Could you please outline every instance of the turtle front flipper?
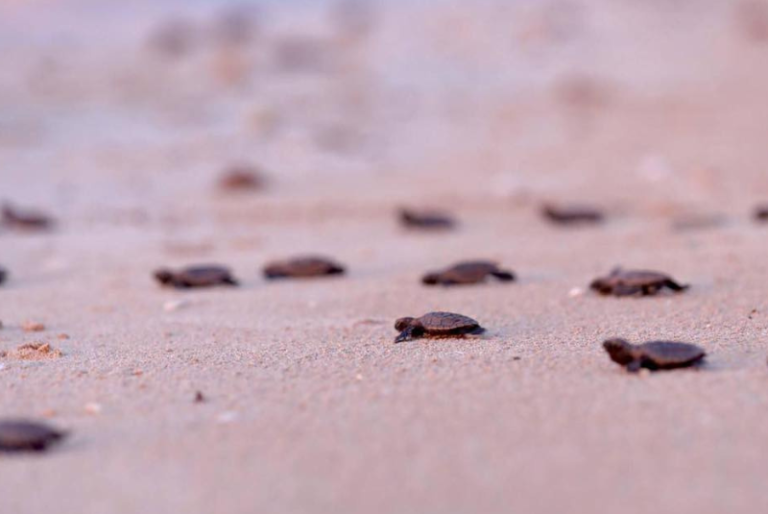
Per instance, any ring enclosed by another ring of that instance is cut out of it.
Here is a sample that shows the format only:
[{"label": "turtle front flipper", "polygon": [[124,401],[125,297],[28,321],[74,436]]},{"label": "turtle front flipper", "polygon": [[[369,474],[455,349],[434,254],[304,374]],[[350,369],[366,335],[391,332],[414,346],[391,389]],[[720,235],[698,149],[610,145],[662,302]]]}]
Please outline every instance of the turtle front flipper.
[{"label": "turtle front flipper", "polygon": [[481,326],[477,326],[477,327],[465,333],[468,335],[481,335],[485,333],[486,329],[485,328]]},{"label": "turtle front flipper", "polygon": [[641,359],[634,359],[626,365],[626,369],[630,372],[635,373],[640,371],[642,367],[642,363]]},{"label": "turtle front flipper", "polygon": [[424,329],[417,325],[410,325],[403,330],[395,339],[394,342],[395,344],[406,341],[422,337],[424,333]]}]

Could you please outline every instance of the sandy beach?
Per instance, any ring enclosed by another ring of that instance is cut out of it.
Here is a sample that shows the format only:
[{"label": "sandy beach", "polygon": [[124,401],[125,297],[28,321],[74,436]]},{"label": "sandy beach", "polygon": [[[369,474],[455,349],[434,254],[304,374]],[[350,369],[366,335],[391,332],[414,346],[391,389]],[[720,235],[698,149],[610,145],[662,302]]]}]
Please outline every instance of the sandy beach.
[{"label": "sandy beach", "polygon": [[[62,355],[0,358],[0,415],[45,421],[70,432],[65,442],[40,455],[0,455],[0,512],[5,514],[318,513],[753,513],[768,508],[764,480],[768,473],[768,297],[767,227],[752,220],[753,207],[768,199],[766,137],[768,69],[768,13],[761,33],[761,9],[738,1],[443,1],[431,3],[379,2],[369,14],[370,29],[357,33],[351,21],[330,16],[326,3],[259,3],[253,38],[239,43],[217,39],[226,7],[214,2],[0,2],[0,200],[46,212],[58,221],[52,231],[28,233],[3,229],[0,263],[10,274],[0,289],[0,351],[11,352],[24,343],[48,343]],[[600,342],[614,335],[638,342],[663,338],[696,343],[709,353],[703,368],[631,375],[608,359]],[[618,265],[662,270],[692,286],[686,293],[643,298],[602,297],[588,291],[591,280]],[[458,312],[476,319],[488,330],[482,338],[414,341],[393,345],[395,319],[436,310]],[[426,288],[419,279],[426,271],[475,257],[495,260],[516,271],[519,281],[452,288]],[[159,286],[151,276],[155,268],[215,262],[231,267],[241,287],[177,291]],[[306,253],[328,255],[348,266],[344,277],[266,282],[260,268],[271,260]],[[542,201],[595,205],[608,215],[604,224],[576,228],[553,226],[539,215]],[[401,228],[395,215],[400,206],[445,209],[460,221],[454,231],[426,233]],[[259,167],[268,181],[262,191],[226,194],[215,187],[223,169],[241,161]],[[153,41],[168,22],[182,19],[189,29],[189,46],[172,56]],[[43,323],[42,331],[24,330],[26,322]]]}]

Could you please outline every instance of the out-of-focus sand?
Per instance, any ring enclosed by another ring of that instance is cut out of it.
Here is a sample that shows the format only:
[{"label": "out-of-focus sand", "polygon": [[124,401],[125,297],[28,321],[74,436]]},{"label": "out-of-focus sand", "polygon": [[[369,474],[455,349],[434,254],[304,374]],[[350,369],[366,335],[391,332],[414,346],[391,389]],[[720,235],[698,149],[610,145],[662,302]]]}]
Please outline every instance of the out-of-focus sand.
[{"label": "out-of-focus sand", "polygon": [[[58,360],[0,360],[1,415],[46,416],[72,433],[67,443],[42,457],[0,456],[0,513],[26,513],[491,512],[754,513],[768,509],[768,368],[766,229],[750,222],[751,207],[767,197],[768,43],[746,39],[734,1],[605,1],[582,2],[443,2],[420,8],[399,4],[380,7],[375,34],[358,45],[337,41],[318,9],[268,7],[263,37],[250,48],[227,52],[208,43],[173,64],[148,53],[144,41],[159,13],[148,5],[6,3],[0,11],[0,198],[49,210],[61,220],[57,232],[39,235],[0,234],[11,279],[0,291],[0,351],[33,341],[48,341],[65,353]],[[636,340],[670,338],[698,343],[711,354],[705,370],[630,376],[608,361],[599,343],[610,335]],[[622,300],[570,294],[616,264],[661,269],[694,286],[681,296]],[[394,318],[439,309],[475,316],[490,331],[485,339],[392,344]],[[423,271],[464,258],[496,258],[519,273],[520,282],[454,289],[426,289],[417,281]],[[150,278],[155,266],[217,261],[234,267],[242,288],[181,292],[159,289]],[[258,270],[269,259],[303,252],[326,253],[350,265],[346,278],[266,284]],[[277,40],[295,32],[332,43],[331,70],[297,75],[278,71],[271,60]],[[596,203],[611,211],[611,221],[601,227],[559,231],[540,220],[535,209],[542,199]],[[402,203],[449,208],[461,218],[460,231],[437,235],[406,234],[396,226],[393,211]],[[227,163],[244,159],[263,165],[273,182],[264,194],[231,197],[214,193],[210,186]],[[722,215],[724,223],[708,230],[675,230],[673,221],[700,215]],[[45,333],[23,333],[25,320],[45,322]],[[211,19],[202,3],[189,15],[201,25]],[[193,404],[197,389],[209,400]]]}]

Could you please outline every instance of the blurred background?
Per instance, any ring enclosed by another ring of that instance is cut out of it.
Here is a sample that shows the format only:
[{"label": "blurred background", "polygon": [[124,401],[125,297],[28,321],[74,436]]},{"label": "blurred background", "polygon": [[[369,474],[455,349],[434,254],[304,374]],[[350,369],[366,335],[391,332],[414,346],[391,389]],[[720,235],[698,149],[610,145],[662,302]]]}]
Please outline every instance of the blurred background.
[{"label": "blurred background", "polygon": [[630,201],[647,213],[697,209],[714,202],[719,209],[744,214],[751,203],[768,194],[764,137],[768,106],[764,99],[768,79],[768,3],[758,0],[605,0],[351,1],[62,1],[4,0],[0,5],[0,190],[4,199],[47,207],[75,222],[162,217],[168,204],[192,215],[225,167],[242,162],[262,169],[271,191],[264,202],[298,199],[338,204],[340,199],[363,210],[373,202],[429,201],[433,204],[527,201],[543,197],[594,202],[619,210]]}]

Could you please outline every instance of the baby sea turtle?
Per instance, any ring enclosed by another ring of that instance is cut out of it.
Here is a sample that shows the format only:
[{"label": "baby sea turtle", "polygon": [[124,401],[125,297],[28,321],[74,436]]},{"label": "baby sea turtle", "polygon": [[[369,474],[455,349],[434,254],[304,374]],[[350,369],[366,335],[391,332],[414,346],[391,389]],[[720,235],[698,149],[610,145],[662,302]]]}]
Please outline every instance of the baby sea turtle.
[{"label": "baby sea turtle", "polygon": [[408,228],[431,229],[451,229],[455,227],[456,223],[455,219],[445,213],[436,211],[417,211],[409,209],[400,209],[399,216],[402,225]]},{"label": "baby sea turtle", "polygon": [[604,341],[603,346],[613,361],[625,367],[629,372],[636,372],[643,368],[654,370],[662,370],[686,367],[700,363],[706,354],[703,349],[695,345],[687,343],[663,341],[653,341],[635,345],[619,338],[615,338]]},{"label": "baby sea turtle", "polygon": [[507,282],[516,280],[513,272],[499,268],[497,264],[491,261],[478,260],[458,263],[446,269],[440,271],[430,272],[423,276],[422,281],[425,285],[441,285],[445,286],[471,284],[476,284],[484,281],[487,277],[492,276],[501,281]]},{"label": "baby sea turtle", "polygon": [[759,205],[759,206],[755,208],[753,215],[754,219],[759,222],[768,222],[768,204]]},{"label": "baby sea turtle", "polygon": [[689,285],[681,285],[668,275],[656,271],[638,270],[624,270],[616,267],[609,275],[595,280],[591,283],[590,288],[603,295],[626,296],[640,296],[655,295],[663,289],[667,288],[675,292],[681,292],[687,289]]},{"label": "baby sea turtle", "polygon": [[604,217],[603,213],[597,209],[591,207],[574,205],[570,206],[558,206],[551,204],[546,204],[542,206],[541,212],[546,219],[554,223],[564,225],[589,224],[595,224],[603,221]]},{"label": "baby sea turtle", "polygon": [[49,446],[62,440],[67,434],[42,423],[24,420],[2,420],[0,423],[0,451],[12,452],[23,451],[35,451],[40,452],[46,450]]},{"label": "baby sea turtle", "polygon": [[304,256],[296,258],[273,262],[266,265],[263,270],[264,276],[269,279],[288,278],[304,278],[335,275],[339,275],[345,273],[345,267],[328,258],[317,256]]},{"label": "baby sea turtle", "polygon": [[479,335],[486,331],[476,320],[463,315],[447,312],[431,312],[419,318],[405,317],[398,319],[395,324],[395,329],[401,333],[395,338],[395,343],[423,337],[461,337],[465,335]]},{"label": "baby sea turtle", "polygon": [[173,59],[177,59],[189,55],[199,43],[201,33],[201,29],[193,22],[187,19],[179,18],[174,18],[163,21],[159,26],[154,28],[148,39],[148,45],[151,50],[166,58]]},{"label": "baby sea turtle", "polygon": [[51,228],[53,224],[53,219],[41,212],[29,210],[20,210],[6,203],[2,208],[2,224],[11,229],[26,230],[43,230]]},{"label": "baby sea turtle", "polygon": [[229,192],[234,192],[257,191],[264,188],[265,184],[265,180],[261,172],[254,167],[244,164],[238,164],[232,166],[225,171],[220,178],[218,184],[221,190]]},{"label": "baby sea turtle", "polygon": [[224,7],[217,15],[213,23],[212,30],[214,37],[222,44],[229,46],[243,46],[249,44],[259,36],[260,14],[259,10],[251,3],[234,3],[236,4]]},{"label": "baby sea turtle", "polygon": [[165,268],[157,270],[154,274],[155,278],[163,285],[183,289],[190,288],[207,287],[219,285],[228,285],[235,286],[239,284],[233,277],[229,269],[221,266],[211,265],[204,266],[194,266],[181,269],[176,271]]}]

